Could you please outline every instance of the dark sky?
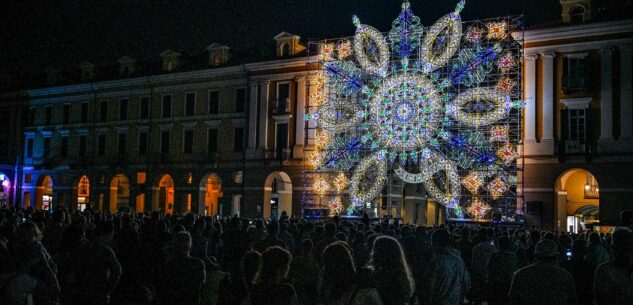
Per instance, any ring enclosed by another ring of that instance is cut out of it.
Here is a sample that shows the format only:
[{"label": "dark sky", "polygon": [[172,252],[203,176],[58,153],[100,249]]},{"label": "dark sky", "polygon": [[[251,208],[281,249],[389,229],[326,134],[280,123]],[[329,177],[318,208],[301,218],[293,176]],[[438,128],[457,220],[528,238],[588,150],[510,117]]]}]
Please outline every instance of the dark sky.
[{"label": "dark sky", "polygon": [[[157,60],[159,53],[166,49],[193,54],[203,52],[205,47],[214,42],[226,43],[233,49],[257,49],[260,54],[267,55],[273,51],[273,36],[282,31],[286,31],[300,35],[303,39],[348,36],[353,34],[352,15],[357,14],[362,22],[376,27],[383,32],[389,30],[391,22],[399,13],[401,0],[156,0],[87,0],[27,1],[9,1],[0,8],[0,68],[22,75],[44,70],[49,64],[73,69],[85,60],[98,65],[112,63],[124,54],[139,59]],[[505,15],[525,15],[526,24],[535,24],[558,19],[560,15],[560,5],[558,0],[469,0],[462,14],[464,20]],[[435,20],[453,9],[458,0],[411,0],[413,9],[425,25],[431,25]]]}]

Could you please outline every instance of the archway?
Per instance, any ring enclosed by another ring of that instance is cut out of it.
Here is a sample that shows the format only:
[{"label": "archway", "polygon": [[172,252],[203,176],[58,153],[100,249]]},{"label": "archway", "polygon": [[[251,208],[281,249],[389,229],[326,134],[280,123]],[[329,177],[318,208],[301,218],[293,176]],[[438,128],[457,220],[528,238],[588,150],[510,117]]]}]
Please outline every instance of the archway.
[{"label": "archway", "polygon": [[0,206],[4,206],[8,205],[10,196],[11,183],[8,177],[8,176],[1,172],[0,173]]},{"label": "archway", "polygon": [[77,210],[82,211],[85,209],[89,201],[90,191],[90,185],[88,177],[86,175],[82,175],[77,184]]},{"label": "archway", "polygon": [[282,211],[286,212],[288,216],[292,215],[292,183],[288,174],[280,171],[269,174],[265,181],[264,190],[264,198],[262,215],[264,219],[273,218],[277,218],[281,215]]},{"label": "archway", "polygon": [[560,175],[556,181],[555,186],[556,193],[554,211],[555,219],[554,228],[560,231],[578,232],[587,229],[592,229],[594,225],[599,224],[599,189],[598,182],[594,176],[587,170],[578,168],[574,168],[566,171]]},{"label": "archway", "polygon": [[110,212],[115,212],[121,208],[125,209],[129,209],[130,186],[128,177],[123,174],[117,174],[111,181],[110,185],[110,189],[109,208]]},{"label": "archway", "polygon": [[53,194],[53,181],[51,177],[47,175],[43,175],[45,176],[40,177],[38,183],[36,187],[36,209],[41,210],[48,210],[52,208]]},{"label": "archway", "polygon": [[206,175],[201,179],[200,184],[199,191],[200,189],[199,198],[199,213],[209,216],[216,216],[219,212],[219,198],[223,197],[222,186],[222,182],[217,174],[212,173]]},{"label": "archway", "polygon": [[158,183],[158,188],[157,193],[154,194],[154,197],[158,199],[157,203],[158,207],[162,213],[169,214],[173,214],[174,208],[174,182],[172,177],[168,174],[164,174],[161,178]]}]

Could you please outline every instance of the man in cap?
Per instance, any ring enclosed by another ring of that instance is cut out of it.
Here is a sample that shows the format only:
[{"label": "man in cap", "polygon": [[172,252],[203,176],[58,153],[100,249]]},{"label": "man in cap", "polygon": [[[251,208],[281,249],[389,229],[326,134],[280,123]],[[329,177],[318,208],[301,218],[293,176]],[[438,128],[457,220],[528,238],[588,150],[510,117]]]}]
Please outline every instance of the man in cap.
[{"label": "man in cap", "polygon": [[543,239],[535,247],[535,255],[537,262],[519,270],[514,274],[509,294],[512,305],[559,305],[576,304],[576,296],[573,277],[569,272],[557,265],[557,258],[559,255],[557,243],[549,239]]}]

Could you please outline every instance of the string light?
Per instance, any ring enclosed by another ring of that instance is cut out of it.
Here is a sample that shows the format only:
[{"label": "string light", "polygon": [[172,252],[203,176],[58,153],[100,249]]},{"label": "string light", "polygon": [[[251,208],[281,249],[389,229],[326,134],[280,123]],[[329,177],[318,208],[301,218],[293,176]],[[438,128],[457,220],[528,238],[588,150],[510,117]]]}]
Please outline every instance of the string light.
[{"label": "string light", "polygon": [[509,127],[507,126],[500,125],[490,126],[490,142],[505,142],[509,141]]},{"label": "string light", "polygon": [[499,21],[501,22],[490,22],[486,23],[487,31],[487,39],[490,40],[502,40],[508,37],[507,24],[507,22],[503,21]]},{"label": "string light", "polygon": [[493,199],[497,199],[501,197],[509,188],[508,184],[504,182],[502,178],[500,177],[496,177],[495,179],[488,184],[487,188],[489,192]]},{"label": "string light", "polygon": [[341,192],[348,186],[349,182],[349,180],[345,174],[346,173],[340,172],[333,181],[334,185],[334,186],[339,193]]},{"label": "string light", "polygon": [[506,144],[497,150],[496,154],[499,158],[503,160],[506,165],[508,165],[518,158],[518,154],[514,149],[512,145],[508,144]]},{"label": "string light", "polygon": [[[505,117],[509,112],[506,106],[508,103],[508,98],[500,94],[495,90],[487,88],[473,88],[459,94],[453,103],[449,107],[449,114],[462,124],[473,127],[483,126],[491,124]],[[467,103],[475,101],[478,102],[484,100],[492,103],[493,110],[485,112],[467,112],[462,109]]]},{"label": "string light", "polygon": [[313,185],[313,188],[316,193],[322,195],[326,193],[326,192],[330,190],[330,186],[324,178],[320,177],[316,179]]},{"label": "string light", "polygon": [[[353,199],[354,200],[359,203],[364,203],[369,202],[379,194],[383,186],[386,179],[387,169],[387,163],[381,154],[375,154],[362,160],[356,169],[351,179],[350,186],[350,194]],[[370,182],[369,186],[365,186],[364,180],[365,180],[369,177]]]},{"label": "string light", "polygon": [[474,171],[471,171],[468,175],[462,178],[462,184],[473,194],[477,194],[479,189],[484,183],[483,179],[481,178],[479,173]]},{"label": "string light", "polygon": [[[355,23],[357,27],[356,33],[354,38],[353,49],[357,60],[362,69],[374,75],[385,76],[387,71],[389,56],[388,46],[384,38],[380,32],[371,26],[359,24],[358,18],[354,16]],[[370,41],[376,48],[377,54],[367,54],[367,51],[365,47]]]},{"label": "string light", "polygon": [[466,210],[470,215],[479,220],[484,218],[484,216],[491,208],[488,204],[482,201],[478,198],[474,197],[470,205]]}]

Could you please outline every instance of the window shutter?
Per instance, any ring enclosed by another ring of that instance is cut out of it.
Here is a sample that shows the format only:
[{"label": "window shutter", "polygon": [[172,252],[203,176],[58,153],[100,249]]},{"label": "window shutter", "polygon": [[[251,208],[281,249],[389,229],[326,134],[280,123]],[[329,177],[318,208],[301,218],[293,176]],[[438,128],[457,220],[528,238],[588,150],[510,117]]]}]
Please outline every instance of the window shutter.
[{"label": "window shutter", "polygon": [[564,162],[565,150],[566,141],[568,140],[569,131],[568,122],[569,115],[569,111],[568,109],[565,109],[561,110],[561,140],[559,143],[558,150],[559,160],[561,163]]},{"label": "window shutter", "polygon": [[591,157],[594,140],[594,136],[593,115],[593,109],[589,108],[585,108],[585,139],[586,137],[585,146],[585,158],[587,162],[591,161]]}]

